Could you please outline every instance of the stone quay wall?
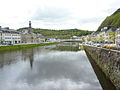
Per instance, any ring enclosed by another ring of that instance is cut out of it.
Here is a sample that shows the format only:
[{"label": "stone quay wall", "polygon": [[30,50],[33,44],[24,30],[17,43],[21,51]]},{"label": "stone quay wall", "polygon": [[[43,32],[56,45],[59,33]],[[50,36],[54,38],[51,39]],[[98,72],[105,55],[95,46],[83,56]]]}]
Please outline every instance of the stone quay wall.
[{"label": "stone quay wall", "polygon": [[120,51],[115,50],[111,50],[103,48],[96,47],[90,46],[86,46],[85,44],[84,48],[85,50],[92,58],[101,69],[105,74],[111,81],[116,88],[118,90],[120,90]]}]

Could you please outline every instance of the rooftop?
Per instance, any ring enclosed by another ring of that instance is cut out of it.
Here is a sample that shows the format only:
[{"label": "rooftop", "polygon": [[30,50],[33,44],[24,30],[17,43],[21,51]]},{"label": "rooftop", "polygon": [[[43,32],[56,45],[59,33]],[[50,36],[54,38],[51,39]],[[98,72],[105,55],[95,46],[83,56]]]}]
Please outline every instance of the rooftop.
[{"label": "rooftop", "polygon": [[19,34],[19,32],[14,30],[15,29],[10,29],[2,28],[1,27],[0,32],[5,33],[15,33]]}]

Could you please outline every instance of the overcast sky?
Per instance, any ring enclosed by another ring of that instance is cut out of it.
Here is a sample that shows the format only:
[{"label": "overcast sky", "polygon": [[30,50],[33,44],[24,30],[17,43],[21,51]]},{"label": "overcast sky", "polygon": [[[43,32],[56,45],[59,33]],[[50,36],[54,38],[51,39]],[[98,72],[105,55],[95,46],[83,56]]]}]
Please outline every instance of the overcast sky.
[{"label": "overcast sky", "polygon": [[16,29],[22,27],[27,27],[28,25],[28,21],[31,20],[32,22],[32,27],[37,28],[43,28],[60,29],[75,28],[87,30],[96,30],[101,23],[106,17],[110,15],[119,8],[120,4],[120,0],[0,0],[0,26],[4,27],[8,27]]}]

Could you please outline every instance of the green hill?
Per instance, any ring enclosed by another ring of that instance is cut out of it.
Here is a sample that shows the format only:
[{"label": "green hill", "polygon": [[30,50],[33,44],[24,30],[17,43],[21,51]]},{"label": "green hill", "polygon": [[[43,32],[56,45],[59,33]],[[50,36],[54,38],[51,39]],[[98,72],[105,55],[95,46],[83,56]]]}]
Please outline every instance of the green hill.
[{"label": "green hill", "polygon": [[97,31],[98,31],[102,30],[100,29],[107,26],[120,27],[120,8],[110,16],[107,17],[102,23],[99,27]]},{"label": "green hill", "polygon": [[[37,34],[41,34],[46,38],[50,38],[57,37],[63,39],[67,39],[72,37],[73,36],[82,36],[87,35],[92,33],[93,31],[84,30],[74,29],[58,30],[54,30],[46,29],[37,28],[33,28],[33,32]],[[25,29],[25,28],[21,28],[17,30],[21,32],[22,32],[23,29]]]},{"label": "green hill", "polygon": [[34,31],[34,33],[38,33],[42,34],[45,38],[57,37],[62,39],[71,38],[73,36],[82,36],[87,35],[92,33],[93,31],[84,30],[74,29],[58,30],[53,30],[45,29],[41,29],[37,28],[39,29],[34,29],[33,33]]}]

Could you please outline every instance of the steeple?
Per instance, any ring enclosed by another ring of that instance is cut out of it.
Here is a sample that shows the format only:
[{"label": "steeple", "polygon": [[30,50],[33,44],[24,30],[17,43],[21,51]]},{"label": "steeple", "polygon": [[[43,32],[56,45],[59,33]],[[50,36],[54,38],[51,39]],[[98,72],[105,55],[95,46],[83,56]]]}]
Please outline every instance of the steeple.
[{"label": "steeple", "polygon": [[29,21],[29,28],[31,28],[31,21]]}]

